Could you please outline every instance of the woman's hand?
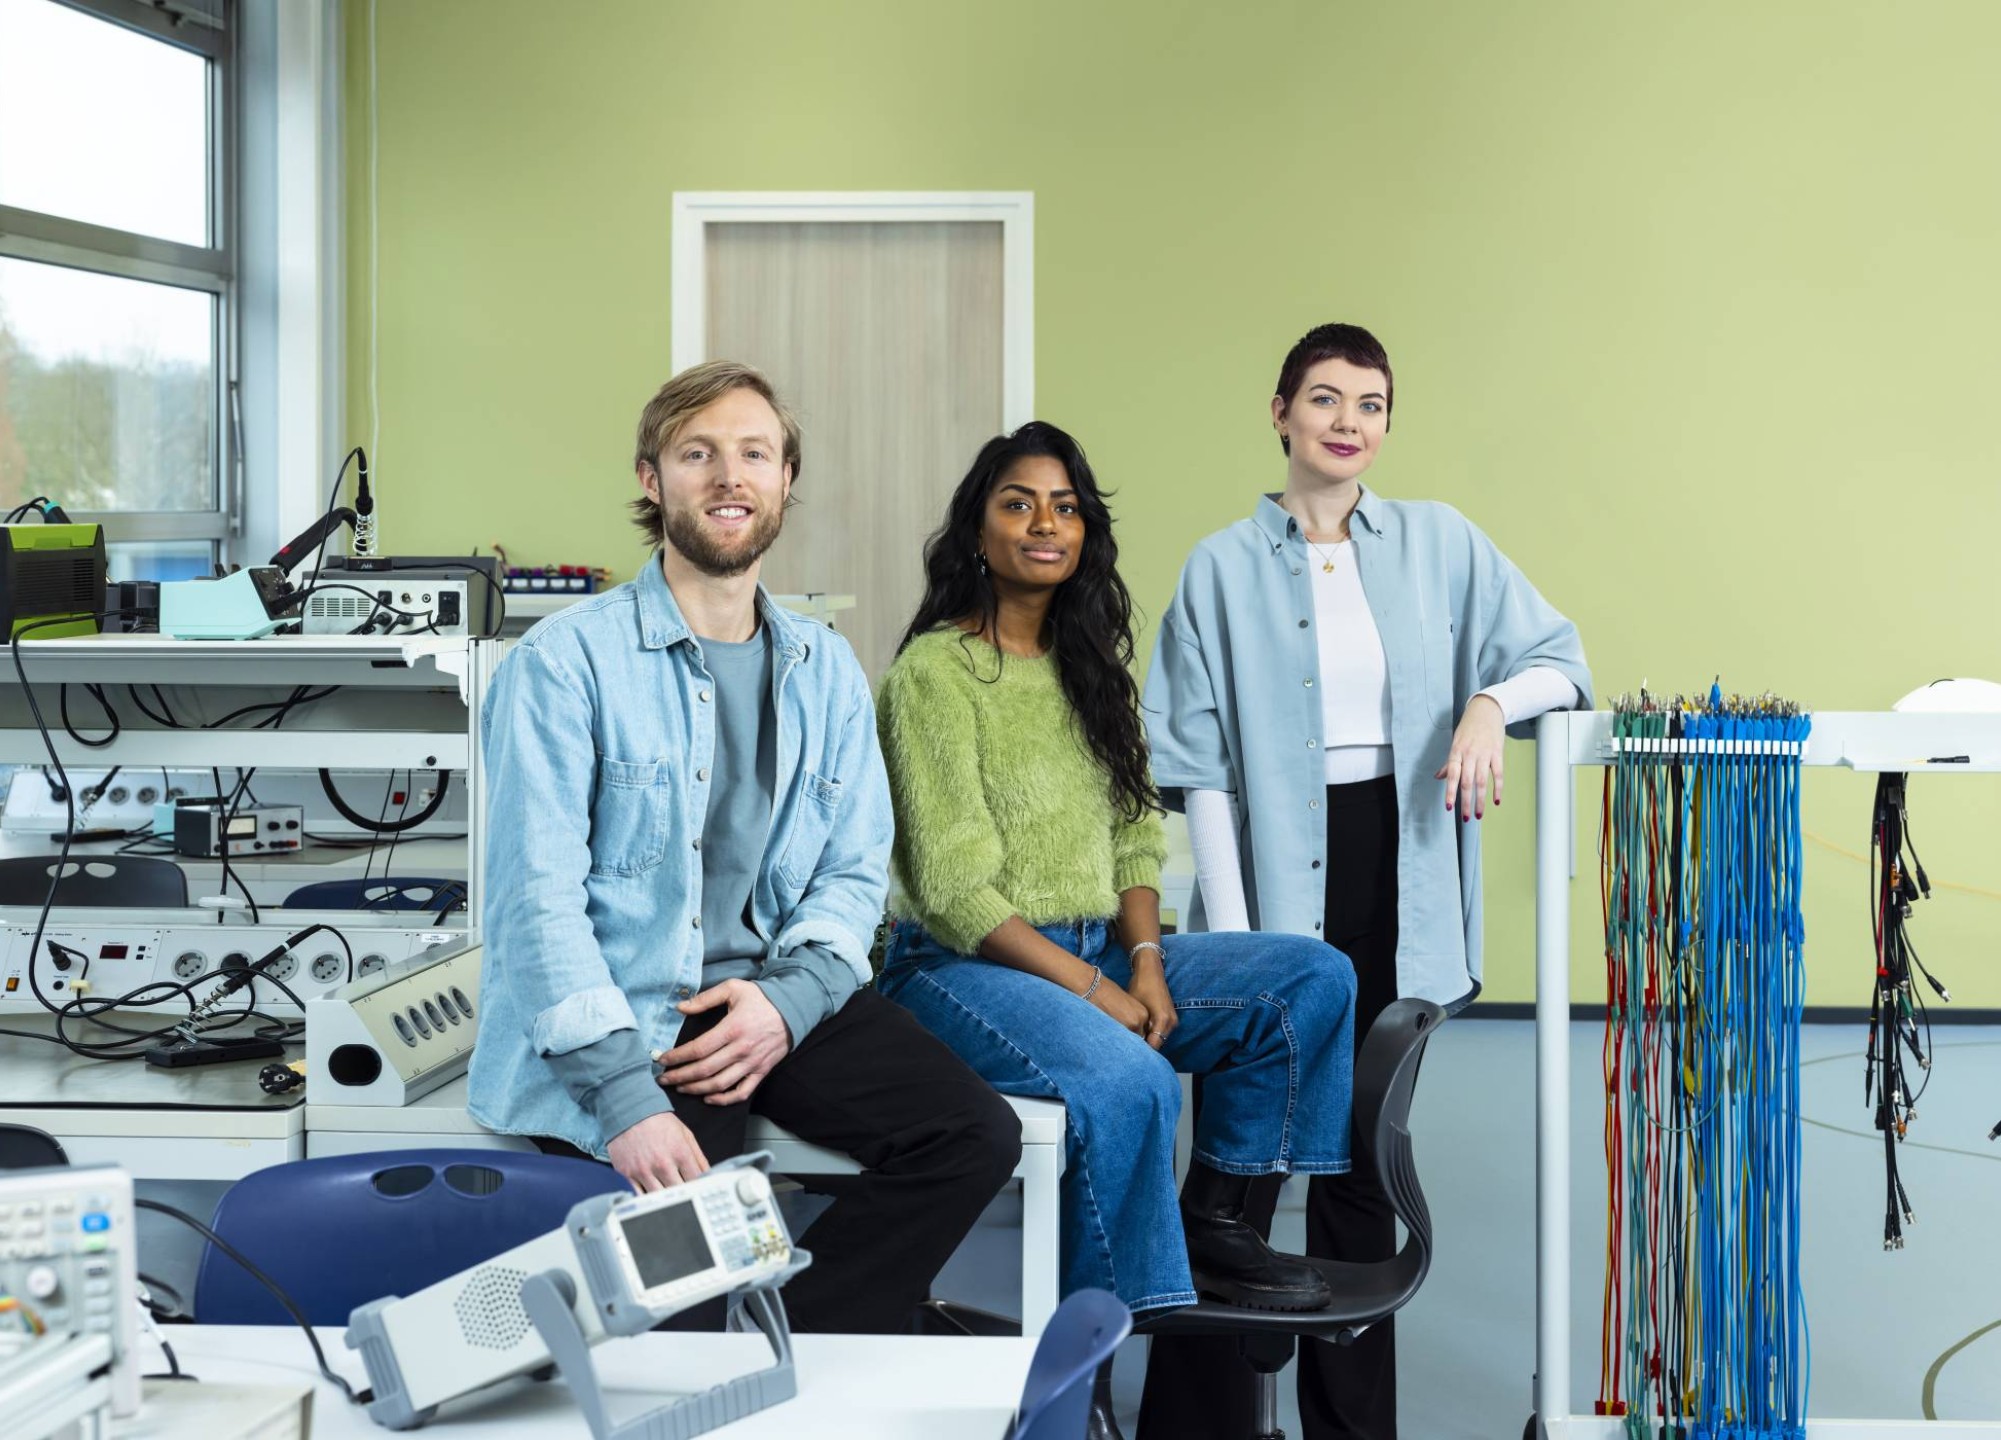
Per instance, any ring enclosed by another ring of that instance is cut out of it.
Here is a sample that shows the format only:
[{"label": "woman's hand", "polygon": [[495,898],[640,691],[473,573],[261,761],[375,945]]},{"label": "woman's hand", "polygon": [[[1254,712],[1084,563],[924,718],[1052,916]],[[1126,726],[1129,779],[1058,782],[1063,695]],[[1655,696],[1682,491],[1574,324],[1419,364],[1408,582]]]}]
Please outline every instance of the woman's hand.
[{"label": "woman's hand", "polygon": [[1482,694],[1472,697],[1455,730],[1447,762],[1433,777],[1445,781],[1445,803],[1448,811],[1457,810],[1462,822],[1484,816],[1489,785],[1495,805],[1501,802],[1504,768],[1505,716],[1499,703],[1490,696]]},{"label": "woman's hand", "polygon": [[1143,1036],[1149,1045],[1158,1051],[1178,1024],[1178,1015],[1175,1009],[1158,952],[1151,950],[1139,950],[1133,954],[1133,972],[1129,989],[1130,997],[1145,1009],[1147,1018]]},{"label": "woman's hand", "polygon": [[1090,1002],[1126,1029],[1144,1038],[1150,1021],[1147,1008],[1130,993],[1108,977],[1100,977],[1096,988],[1089,997]]}]

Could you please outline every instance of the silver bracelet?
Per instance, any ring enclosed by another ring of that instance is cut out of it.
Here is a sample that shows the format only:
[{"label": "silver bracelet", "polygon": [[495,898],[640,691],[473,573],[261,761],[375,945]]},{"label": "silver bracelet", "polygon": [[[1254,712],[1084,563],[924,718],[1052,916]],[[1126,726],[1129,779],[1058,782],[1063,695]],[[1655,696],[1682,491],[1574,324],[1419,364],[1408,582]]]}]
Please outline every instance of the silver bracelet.
[{"label": "silver bracelet", "polygon": [[1080,998],[1089,1000],[1101,984],[1103,977],[1102,969],[1094,964],[1093,969],[1093,978],[1090,984],[1084,991],[1080,992]]},{"label": "silver bracelet", "polygon": [[1135,957],[1142,951],[1150,950],[1156,955],[1164,967],[1165,956],[1164,949],[1160,943],[1152,941],[1143,941],[1135,944],[1129,948],[1128,954],[1129,958]]}]

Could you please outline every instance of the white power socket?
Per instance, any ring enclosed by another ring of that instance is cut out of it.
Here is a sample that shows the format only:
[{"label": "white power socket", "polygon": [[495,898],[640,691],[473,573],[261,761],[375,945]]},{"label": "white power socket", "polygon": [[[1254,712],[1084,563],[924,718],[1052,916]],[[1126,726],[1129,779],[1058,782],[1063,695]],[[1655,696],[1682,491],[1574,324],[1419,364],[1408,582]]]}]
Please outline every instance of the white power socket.
[{"label": "white power socket", "polygon": [[[141,830],[152,827],[155,805],[191,794],[189,776],[152,770],[121,771],[99,797],[91,799],[109,771],[70,768],[66,771],[75,794],[75,828]],[[60,832],[71,823],[68,804],[58,792],[58,776],[37,768],[21,768],[11,776],[4,808],[5,829],[23,832]]]}]

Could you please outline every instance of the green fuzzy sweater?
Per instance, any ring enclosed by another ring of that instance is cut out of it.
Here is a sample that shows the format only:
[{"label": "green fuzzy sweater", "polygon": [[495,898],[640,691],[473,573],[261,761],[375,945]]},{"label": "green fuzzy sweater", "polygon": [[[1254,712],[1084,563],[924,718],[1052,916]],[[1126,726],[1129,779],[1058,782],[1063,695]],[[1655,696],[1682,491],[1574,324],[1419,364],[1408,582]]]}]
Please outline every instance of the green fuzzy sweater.
[{"label": "green fuzzy sweater", "polygon": [[1127,821],[1112,802],[1108,778],[1078,731],[1053,658],[1003,657],[987,642],[943,628],[913,640],[882,681],[877,714],[896,818],[897,913],[914,918],[950,949],[972,955],[985,937],[1015,914],[1034,925],[1113,917],[1126,888],[1158,888],[1166,847],[1161,818],[1150,812],[1137,822]]}]

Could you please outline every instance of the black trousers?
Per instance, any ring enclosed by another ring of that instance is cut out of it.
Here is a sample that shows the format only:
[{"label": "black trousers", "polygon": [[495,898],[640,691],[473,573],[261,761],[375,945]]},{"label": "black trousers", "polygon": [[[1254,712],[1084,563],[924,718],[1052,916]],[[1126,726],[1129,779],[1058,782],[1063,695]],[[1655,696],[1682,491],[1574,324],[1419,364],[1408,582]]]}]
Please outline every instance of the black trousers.
[{"label": "black trousers", "polygon": [[[720,1107],[670,1089],[676,1115],[690,1129],[711,1164],[743,1153],[750,1114],[768,1117],[803,1140],[847,1154],[864,1167],[861,1175],[813,1177],[812,1187],[835,1201],[796,1241],[813,1255],[813,1265],[785,1285],[784,1301],[794,1331],[898,1334],[907,1330],[933,1279],[1014,1169],[1020,1157],[1020,1123],[1014,1111],[990,1086],[900,1007],[863,988],[774,1067],[747,1101]],[[672,1328],[720,1329],[720,1304],[685,1312]],[[720,1009],[687,1018],[679,1038],[693,1040],[728,1013]],[[576,1148],[558,1139],[537,1139],[544,1152],[578,1155]]]},{"label": "black trousers", "polygon": [[[1323,932],[1328,942],[1351,957],[1358,977],[1356,1053],[1375,1018],[1396,998],[1398,808],[1393,777],[1326,788],[1328,855]],[[1234,1337],[1155,1337],[1150,1350],[1138,1428],[1139,1440],[1241,1440],[1252,1433],[1257,1376],[1242,1358]],[[1370,1328],[1350,1347],[1304,1340],[1299,1349],[1298,1395],[1305,1440],[1393,1440],[1397,1433],[1394,1321]],[[1313,1257],[1363,1262],[1392,1258],[1397,1248],[1393,1209],[1379,1183],[1358,1171],[1346,1176],[1311,1176],[1307,1195],[1307,1253]],[[1253,1183],[1246,1217],[1268,1235],[1280,1188],[1276,1178]]]}]

